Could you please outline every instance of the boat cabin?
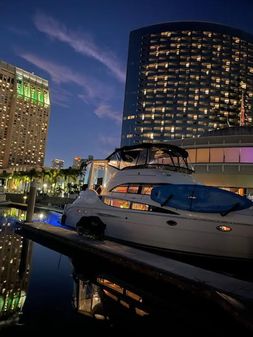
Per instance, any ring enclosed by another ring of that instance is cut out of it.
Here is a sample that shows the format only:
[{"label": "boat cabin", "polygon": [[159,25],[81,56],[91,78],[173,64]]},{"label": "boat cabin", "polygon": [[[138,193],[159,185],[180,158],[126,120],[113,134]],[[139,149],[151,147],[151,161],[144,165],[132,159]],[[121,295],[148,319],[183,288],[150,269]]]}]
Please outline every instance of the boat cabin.
[{"label": "boat cabin", "polygon": [[85,177],[85,184],[87,184],[89,189],[96,189],[100,186],[105,186],[111,175],[112,171],[118,170],[135,169],[155,168],[159,168],[186,173],[192,173],[193,169],[189,165],[187,160],[188,156],[188,152],[181,148],[173,145],[159,144],[138,144],[140,145],[127,146],[117,149],[109,156],[104,160],[92,160],[87,166]]},{"label": "boat cabin", "polygon": [[108,165],[112,166],[120,170],[134,168],[148,168],[163,167],[164,169],[168,169],[176,171],[181,171],[189,173],[193,171],[189,166],[187,161],[188,153],[187,151],[179,147],[173,145],[159,144],[140,144],[138,145],[130,146],[126,146],[115,150],[107,159],[108,161]]}]

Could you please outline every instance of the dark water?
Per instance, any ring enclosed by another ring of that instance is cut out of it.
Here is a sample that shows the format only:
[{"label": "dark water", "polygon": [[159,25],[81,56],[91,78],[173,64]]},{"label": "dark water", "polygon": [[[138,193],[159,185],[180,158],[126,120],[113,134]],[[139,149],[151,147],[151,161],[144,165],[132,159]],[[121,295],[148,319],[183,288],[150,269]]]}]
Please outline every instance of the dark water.
[{"label": "dark water", "polygon": [[[21,236],[15,231],[16,225],[16,219],[25,219],[25,212],[21,210],[0,208],[0,336],[14,336],[21,334],[32,336],[40,334],[61,333],[85,335],[90,334],[101,334],[110,336],[129,335],[151,336],[160,335],[167,336],[172,333],[181,336],[225,336],[232,332],[241,336],[251,336],[252,332],[228,312],[216,304],[207,302],[195,296],[177,291],[155,281],[143,278],[139,275],[129,273],[90,256],[66,256],[42,246]],[[34,219],[51,223],[59,226],[59,214],[51,212],[46,213],[42,211],[35,214]]]}]

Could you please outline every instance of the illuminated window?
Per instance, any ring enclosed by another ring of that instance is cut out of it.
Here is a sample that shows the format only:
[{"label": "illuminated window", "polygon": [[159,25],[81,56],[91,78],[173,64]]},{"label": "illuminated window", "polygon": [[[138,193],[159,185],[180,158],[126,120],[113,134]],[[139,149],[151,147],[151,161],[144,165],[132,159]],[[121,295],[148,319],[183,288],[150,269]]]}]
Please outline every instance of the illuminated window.
[{"label": "illuminated window", "polygon": [[129,185],[128,189],[128,193],[132,193],[137,194],[139,189],[139,185]]},{"label": "illuminated window", "polygon": [[225,148],[224,150],[225,162],[229,163],[233,162],[237,162],[238,164],[240,155],[240,149],[238,148]]},{"label": "illuminated window", "polygon": [[246,148],[241,148],[240,155],[240,162],[245,163],[253,163],[253,147],[244,147]]},{"label": "illuminated window", "polygon": [[118,199],[113,199],[105,197],[103,200],[104,203],[108,205],[113,207],[120,208],[129,209],[130,207],[130,202],[126,200]]},{"label": "illuminated window", "polygon": [[142,194],[147,195],[151,195],[151,193],[153,186],[142,186],[141,193]]},{"label": "illuminated window", "polygon": [[149,205],[140,203],[137,203],[133,202],[131,207],[133,210],[148,211],[149,209]]},{"label": "illuminated window", "polygon": [[191,163],[195,163],[196,161],[196,149],[187,149],[187,150],[189,157],[189,162]]},{"label": "illuminated window", "polygon": [[105,204],[110,206],[111,202],[111,199],[105,197],[103,200],[103,201]]},{"label": "illuminated window", "polygon": [[112,192],[125,193],[127,193],[128,186],[126,185],[120,185],[122,186],[118,186],[113,189]]},{"label": "illuminated window", "polygon": [[224,152],[223,148],[211,148],[210,151],[210,162],[214,163],[215,162],[223,162],[224,160]]},{"label": "illuminated window", "polygon": [[209,162],[209,149],[205,148],[207,149],[197,149],[197,160],[198,164],[200,162]]}]

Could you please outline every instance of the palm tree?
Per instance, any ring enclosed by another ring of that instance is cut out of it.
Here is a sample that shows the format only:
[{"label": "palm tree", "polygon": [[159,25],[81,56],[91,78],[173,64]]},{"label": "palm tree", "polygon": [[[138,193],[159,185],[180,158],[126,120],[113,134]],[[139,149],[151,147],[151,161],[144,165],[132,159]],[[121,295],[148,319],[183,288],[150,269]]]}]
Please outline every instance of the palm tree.
[{"label": "palm tree", "polygon": [[61,169],[63,177],[64,177],[64,189],[65,191],[67,186],[67,192],[71,192],[70,191],[72,185],[71,182],[71,180],[73,184],[74,182],[76,186],[76,188],[79,182],[80,173],[80,169],[74,169],[70,167],[67,169]]}]

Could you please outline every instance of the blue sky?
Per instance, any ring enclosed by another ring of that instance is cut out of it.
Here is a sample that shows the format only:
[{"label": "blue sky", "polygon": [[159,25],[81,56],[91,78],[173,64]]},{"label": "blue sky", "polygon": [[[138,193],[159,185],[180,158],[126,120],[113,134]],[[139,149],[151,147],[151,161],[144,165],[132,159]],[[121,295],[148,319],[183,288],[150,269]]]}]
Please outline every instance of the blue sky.
[{"label": "blue sky", "polygon": [[130,31],[148,25],[172,21],[194,20],[214,22],[235,27],[253,34],[253,0],[130,0],[96,0],[48,1],[12,0],[4,1],[0,0],[0,59],[43,77],[49,80],[51,95],[51,111],[45,164],[50,165],[52,159],[57,158],[65,160],[65,167],[71,166],[74,156],[86,157],[91,153],[97,158],[103,158],[120,145],[121,124],[123,107],[129,35]]}]

